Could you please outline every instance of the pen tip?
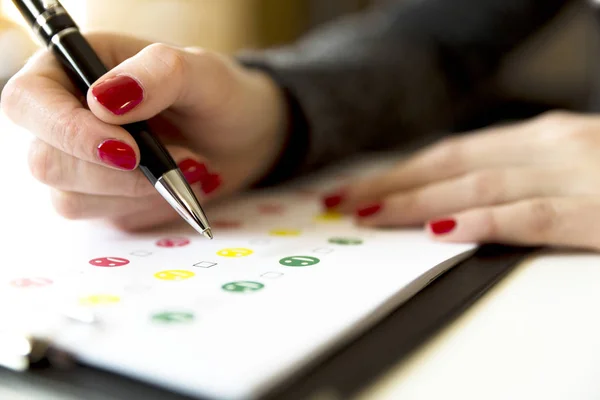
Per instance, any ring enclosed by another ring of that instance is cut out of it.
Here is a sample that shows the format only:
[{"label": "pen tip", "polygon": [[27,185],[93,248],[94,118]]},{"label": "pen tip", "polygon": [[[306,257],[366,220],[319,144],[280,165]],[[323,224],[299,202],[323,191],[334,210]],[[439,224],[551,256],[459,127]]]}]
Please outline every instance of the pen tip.
[{"label": "pen tip", "polygon": [[213,238],[214,237],[210,228],[207,228],[207,229],[203,231],[203,235],[209,239],[212,240]]}]

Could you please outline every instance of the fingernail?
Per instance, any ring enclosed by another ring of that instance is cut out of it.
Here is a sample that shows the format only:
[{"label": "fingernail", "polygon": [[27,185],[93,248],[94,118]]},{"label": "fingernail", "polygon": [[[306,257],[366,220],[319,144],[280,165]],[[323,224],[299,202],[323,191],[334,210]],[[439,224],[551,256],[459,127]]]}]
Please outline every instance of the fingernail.
[{"label": "fingernail", "polygon": [[324,206],[328,209],[332,209],[338,206],[343,202],[344,198],[345,197],[343,193],[339,193],[335,194],[324,197],[322,201]]},{"label": "fingernail", "polygon": [[123,115],[131,110],[141,103],[144,95],[143,90],[139,83],[131,77],[125,76],[117,76],[108,79],[98,84],[92,89],[92,93],[96,100],[112,113],[119,116]]},{"label": "fingernail", "polygon": [[97,147],[98,156],[103,162],[111,166],[126,170],[133,170],[136,165],[136,154],[132,147],[125,143],[117,140],[106,140]]},{"label": "fingernail", "polygon": [[191,159],[185,159],[179,163],[178,167],[182,172],[188,183],[188,184],[192,185],[199,182],[208,175],[208,171],[207,167],[203,164],[195,160]]},{"label": "fingernail", "polygon": [[382,209],[382,205],[380,204],[374,204],[363,208],[361,208],[356,211],[356,215],[361,218],[369,217],[374,215],[378,213]]},{"label": "fingernail", "polygon": [[216,174],[210,174],[210,173],[203,177],[201,185],[202,189],[203,192],[207,195],[211,194],[213,192],[219,188],[222,182],[221,179],[220,175]]},{"label": "fingernail", "polygon": [[428,224],[432,232],[436,235],[441,235],[446,234],[452,231],[456,226],[456,221],[453,219],[442,219],[433,221]]}]

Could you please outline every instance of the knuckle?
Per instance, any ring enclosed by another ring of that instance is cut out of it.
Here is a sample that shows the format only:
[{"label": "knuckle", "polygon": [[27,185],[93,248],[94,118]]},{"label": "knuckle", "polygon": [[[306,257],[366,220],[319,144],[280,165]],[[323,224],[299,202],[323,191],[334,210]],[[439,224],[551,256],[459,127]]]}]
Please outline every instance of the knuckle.
[{"label": "knuckle", "polygon": [[53,206],[58,214],[64,218],[71,220],[74,220],[82,218],[82,210],[83,212],[82,201],[80,195],[73,193],[56,190],[52,194],[52,202]]},{"label": "knuckle", "polygon": [[547,127],[553,127],[561,125],[572,120],[572,116],[570,113],[563,110],[553,110],[541,114],[532,120],[533,122],[541,125]]},{"label": "knuckle", "polygon": [[28,163],[30,171],[34,178],[44,184],[51,186],[55,185],[61,180],[62,170],[53,156],[54,154],[53,148],[40,140],[35,140],[30,147],[28,155]]},{"label": "knuckle", "polygon": [[473,197],[472,201],[477,204],[486,204],[484,205],[494,204],[502,200],[503,190],[504,186],[502,173],[495,171],[483,171],[471,174],[468,178],[469,182],[470,192]]},{"label": "knuckle", "polygon": [[83,120],[80,117],[84,109],[69,109],[57,115],[53,122],[49,128],[49,133],[51,142],[56,144],[59,149],[69,154],[76,156],[78,145],[84,138],[85,125]]},{"label": "knuckle", "polygon": [[544,199],[533,200],[529,205],[529,228],[536,237],[545,237],[555,226],[557,221],[558,215],[557,211],[552,202]]},{"label": "knuckle", "polygon": [[12,77],[5,85],[0,95],[0,107],[3,113],[8,117],[12,119],[13,116],[18,110],[25,92],[26,84],[22,78],[18,77]]},{"label": "knuckle", "polygon": [[149,62],[153,63],[157,61],[161,63],[165,67],[169,75],[183,76],[186,66],[185,55],[180,50],[163,43],[155,43],[146,47],[144,51],[149,58]]},{"label": "knuckle", "polygon": [[460,164],[463,159],[463,141],[457,137],[449,137],[441,140],[433,147],[431,155],[432,160],[431,167],[433,171],[445,170],[451,172],[460,169]]}]

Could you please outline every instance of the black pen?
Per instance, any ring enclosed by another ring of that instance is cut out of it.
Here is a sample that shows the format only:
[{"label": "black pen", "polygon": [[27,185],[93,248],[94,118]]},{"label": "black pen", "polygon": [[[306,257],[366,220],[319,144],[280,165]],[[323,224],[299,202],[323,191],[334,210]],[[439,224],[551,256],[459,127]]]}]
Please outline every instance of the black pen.
[{"label": "black pen", "polygon": [[[80,32],[72,18],[57,0],[12,0],[39,39],[52,51],[81,91],[85,95],[93,83],[109,71]],[[132,135],[139,148],[141,157],[139,167],[157,190],[180,215],[197,231],[212,240],[213,236],[210,225],[197,198],[174,161],[163,146],[152,134],[147,123],[143,121],[122,126]]]}]

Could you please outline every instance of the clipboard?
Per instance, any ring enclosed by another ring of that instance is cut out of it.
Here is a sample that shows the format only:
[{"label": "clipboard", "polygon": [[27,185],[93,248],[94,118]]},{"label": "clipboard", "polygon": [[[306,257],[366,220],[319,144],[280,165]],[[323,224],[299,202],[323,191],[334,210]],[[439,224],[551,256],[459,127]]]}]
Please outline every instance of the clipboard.
[{"label": "clipboard", "polygon": [[[327,354],[316,362],[307,365],[294,376],[263,397],[264,400],[322,398],[325,394],[327,399],[340,399],[351,398],[373,382],[387,370],[403,360],[438,332],[458,317],[514,269],[522,261],[534,253],[538,248],[488,244],[479,247],[473,254],[440,276],[370,329],[353,340]],[[66,369],[55,367],[44,360],[26,372],[18,373],[0,369],[0,382],[6,382],[13,387],[34,387],[38,390],[72,395],[76,398],[112,399],[116,400],[136,398],[170,400],[197,400],[106,371],[79,364]]]}]

